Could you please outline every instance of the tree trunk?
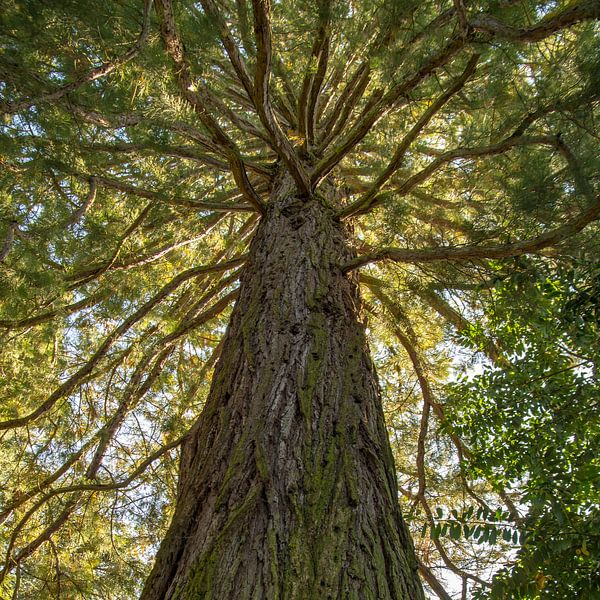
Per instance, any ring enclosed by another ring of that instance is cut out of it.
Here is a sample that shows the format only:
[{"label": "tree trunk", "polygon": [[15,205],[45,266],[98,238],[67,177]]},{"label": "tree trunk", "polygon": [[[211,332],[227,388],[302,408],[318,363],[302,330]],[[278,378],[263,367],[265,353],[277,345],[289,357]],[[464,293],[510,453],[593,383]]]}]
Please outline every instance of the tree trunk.
[{"label": "tree trunk", "polygon": [[358,314],[360,305],[357,283],[342,274],[337,265],[350,259],[344,230],[321,198],[297,199],[289,176],[280,176],[267,211],[255,235],[207,403],[182,452],[179,493],[174,516],[142,595],[142,600],[193,599],[236,600],[423,599],[412,542],[399,510],[394,466],[385,427],[377,381]]}]

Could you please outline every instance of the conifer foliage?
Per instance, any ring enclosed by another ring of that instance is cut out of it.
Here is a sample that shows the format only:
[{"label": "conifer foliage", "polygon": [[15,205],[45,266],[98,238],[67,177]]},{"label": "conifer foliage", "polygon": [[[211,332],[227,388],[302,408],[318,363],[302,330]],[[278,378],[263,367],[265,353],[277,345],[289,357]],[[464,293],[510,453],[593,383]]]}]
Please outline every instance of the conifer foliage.
[{"label": "conifer foliage", "polygon": [[[328,268],[360,288],[360,309],[378,374],[402,511],[413,536],[419,573],[431,598],[552,597],[551,593],[595,594],[600,562],[598,539],[589,523],[598,523],[597,427],[598,277],[600,47],[598,0],[198,0],[9,0],[0,13],[0,445],[0,596],[14,599],[138,598],[178,501],[178,456],[209,395],[213,367],[223,356],[224,336],[256,234],[270,217],[282,179],[302,207],[316,201],[347,236],[348,248]],[[552,446],[565,447],[574,468],[565,472],[554,453],[550,471],[542,458]],[[458,372],[475,363],[484,365],[482,377],[448,386]],[[562,393],[582,404],[580,414],[568,416]],[[512,435],[518,422],[530,437],[519,446]],[[562,555],[543,550],[554,543]],[[494,413],[486,430],[486,410]]]}]

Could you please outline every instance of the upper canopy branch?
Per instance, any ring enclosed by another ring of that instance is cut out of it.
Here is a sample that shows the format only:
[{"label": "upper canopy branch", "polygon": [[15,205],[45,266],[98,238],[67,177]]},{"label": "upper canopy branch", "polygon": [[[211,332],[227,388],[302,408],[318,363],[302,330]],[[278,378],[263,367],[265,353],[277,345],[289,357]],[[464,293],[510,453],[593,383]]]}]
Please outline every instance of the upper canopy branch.
[{"label": "upper canopy branch", "polygon": [[263,125],[271,135],[275,147],[279,155],[290,171],[300,191],[305,195],[309,195],[311,190],[310,179],[297,154],[276,119],[271,106],[269,84],[271,70],[272,52],[270,14],[270,0],[253,0],[254,27],[257,53],[254,85],[255,91],[255,104]]},{"label": "upper canopy branch", "polygon": [[167,52],[174,62],[176,78],[183,96],[190,104],[212,136],[215,143],[222,147],[229,161],[233,177],[244,197],[263,214],[265,210],[264,203],[253,187],[248,178],[245,165],[233,140],[227,135],[208,111],[206,106],[211,104],[210,100],[204,92],[203,84],[195,84],[192,78],[190,66],[185,56],[183,45],[178,37],[172,7],[171,0],[155,0],[155,5],[160,21],[161,35]]},{"label": "upper canopy branch", "polygon": [[[428,179],[432,175],[446,164],[458,159],[470,159],[501,154],[516,146],[531,145],[545,145],[558,148],[562,153],[562,145],[559,138],[552,136],[519,136],[511,135],[500,142],[482,147],[461,147],[442,153],[433,160],[424,168],[407,179],[404,183],[394,190],[395,195],[404,196]],[[370,210],[382,203],[389,197],[385,194],[381,194],[369,200],[368,209]],[[347,216],[350,206],[339,214]],[[361,212],[368,212],[363,206]]]},{"label": "upper canopy branch", "polygon": [[[481,41],[474,33],[483,32],[497,38],[517,41],[536,42],[579,22],[600,17],[600,4],[595,0],[583,0],[559,12],[549,15],[531,27],[524,29],[518,29],[507,26],[496,18],[486,14],[475,15],[466,23],[467,16],[462,2],[455,3],[461,10],[454,9],[443,15],[445,20],[454,12],[462,23],[461,34],[451,38],[444,48],[433,56],[415,73],[391,88],[384,94],[379,97],[374,93],[367,108],[346,134],[316,166],[312,176],[313,183],[317,183],[349,153],[369,132],[372,128],[392,107],[397,106],[398,101],[438,68],[446,64],[464,47],[473,42]],[[337,128],[334,134],[328,127],[329,132],[321,149],[325,148],[340,132],[342,128]],[[329,118],[337,118],[337,114]]]},{"label": "upper canopy branch", "polygon": [[[330,84],[331,90],[337,90],[340,83],[346,81],[342,89],[336,94],[331,94],[324,99],[323,107],[330,101],[332,95],[338,95],[334,105],[323,119],[318,150],[322,153],[343,129],[354,110],[362,98],[371,80],[372,70],[371,61],[376,58],[379,53],[390,45],[397,36],[398,22],[385,23],[383,30],[371,31],[372,39],[362,47],[358,47],[353,50],[343,68],[335,70]],[[385,90],[377,89],[371,95],[359,118],[363,117],[370,109],[382,99]],[[438,28],[451,18],[453,11],[451,10],[443,13],[433,21]],[[406,50],[414,46],[429,27],[429,25],[412,37],[405,46]],[[348,69],[357,57],[362,57],[352,76],[349,76]]]},{"label": "upper canopy branch", "polygon": [[254,95],[252,80],[244,61],[235,42],[219,9],[213,0],[201,0],[202,6],[206,14],[210,16],[218,25],[220,38],[226,51],[230,61],[240,82],[245,90],[249,98],[252,99]]},{"label": "upper canopy branch", "polygon": [[122,55],[111,61],[108,61],[99,66],[92,69],[72,82],[59,87],[59,88],[41,95],[36,98],[25,99],[14,103],[0,103],[0,112],[8,114],[13,114],[39,104],[60,99],[85,84],[96,80],[109,74],[122,65],[134,58],[140,51],[147,39],[150,26],[150,11],[152,0],[144,0],[142,29],[136,41],[130,49]]},{"label": "upper canopy branch", "polygon": [[201,0],[204,11],[213,18],[218,25],[221,39],[234,70],[252,102],[264,127],[269,136],[262,136],[260,132],[252,132],[265,140],[273,147],[290,171],[302,193],[309,194],[310,190],[309,178],[299,158],[276,118],[270,98],[269,82],[272,63],[270,13],[270,6],[267,0],[261,0],[253,1],[254,24],[256,51],[256,63],[253,83],[238,48],[218,7],[213,0]]},{"label": "upper canopy branch", "polygon": [[363,96],[366,89],[369,83],[371,71],[367,61],[364,61],[357,69],[350,79],[344,86],[322,127],[323,137],[319,144],[320,151],[322,151],[327,148],[331,141],[337,137],[346,124],[352,112]]},{"label": "upper canopy branch", "polygon": [[298,114],[299,130],[304,138],[305,149],[308,149],[314,142],[316,107],[319,98],[319,94],[326,74],[329,56],[330,44],[330,19],[331,15],[330,0],[320,0],[319,8],[320,25],[315,38],[303,82],[298,108]]},{"label": "upper canopy branch", "polygon": [[368,210],[377,192],[392,176],[401,166],[407,151],[409,147],[431,120],[452,97],[460,90],[475,71],[480,55],[473,55],[462,73],[444,93],[440,95],[422,115],[401,142],[385,170],[379,176],[373,185],[362,197],[339,212],[339,217],[344,218]]},{"label": "upper canopy branch", "polygon": [[332,170],[369,132],[375,124],[379,120],[393,107],[397,104],[400,98],[406,95],[438,68],[448,63],[465,45],[465,39],[458,37],[453,37],[441,50],[431,57],[414,73],[389,89],[381,98],[373,102],[371,107],[365,111],[359,120],[353,124],[348,133],[315,167],[312,176],[312,180],[315,185]]},{"label": "upper canopy branch", "polygon": [[508,25],[492,15],[485,13],[476,15],[469,20],[469,26],[475,30],[489,34],[496,38],[510,41],[531,42],[539,41],[560,30],[583,21],[600,18],[600,2],[596,0],[582,0],[573,4],[558,12],[552,12],[537,23],[527,28],[519,29]]}]

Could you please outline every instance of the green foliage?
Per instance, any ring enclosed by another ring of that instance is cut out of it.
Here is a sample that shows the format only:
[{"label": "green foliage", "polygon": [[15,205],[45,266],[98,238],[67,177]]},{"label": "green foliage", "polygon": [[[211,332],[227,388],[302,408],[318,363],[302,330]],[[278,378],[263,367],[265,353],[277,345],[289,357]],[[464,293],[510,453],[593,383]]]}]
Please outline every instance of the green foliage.
[{"label": "green foliage", "polygon": [[[491,594],[493,598],[566,597],[594,598],[599,591],[600,559],[600,466],[597,449],[600,444],[600,419],[598,367],[600,332],[598,283],[600,272],[595,261],[578,261],[568,268],[549,269],[546,265],[533,263],[528,268],[497,284],[491,294],[485,312],[486,335],[493,336],[506,351],[510,364],[505,368],[485,367],[482,373],[452,385],[449,390],[452,429],[467,442],[473,453],[466,467],[473,478],[484,478],[497,487],[522,489],[521,501],[527,513],[522,523],[514,524],[524,538],[513,564],[496,574]],[[465,341],[477,343],[472,333]]]}]

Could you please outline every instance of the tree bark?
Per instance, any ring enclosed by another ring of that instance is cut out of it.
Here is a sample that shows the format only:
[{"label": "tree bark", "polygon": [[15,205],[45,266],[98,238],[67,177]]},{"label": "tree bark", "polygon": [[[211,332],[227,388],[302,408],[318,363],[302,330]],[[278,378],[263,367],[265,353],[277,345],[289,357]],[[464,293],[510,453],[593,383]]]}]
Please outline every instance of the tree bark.
[{"label": "tree bark", "polygon": [[142,595],[142,600],[250,600],[376,599],[391,600],[419,600],[423,598],[412,542],[400,513],[393,461],[385,427],[378,384],[359,317],[360,300],[356,280],[343,274],[338,266],[353,258],[346,245],[346,232],[322,198],[300,199],[290,175],[280,175],[267,210],[255,235],[207,402],[182,450],[179,491],[174,517]]}]

